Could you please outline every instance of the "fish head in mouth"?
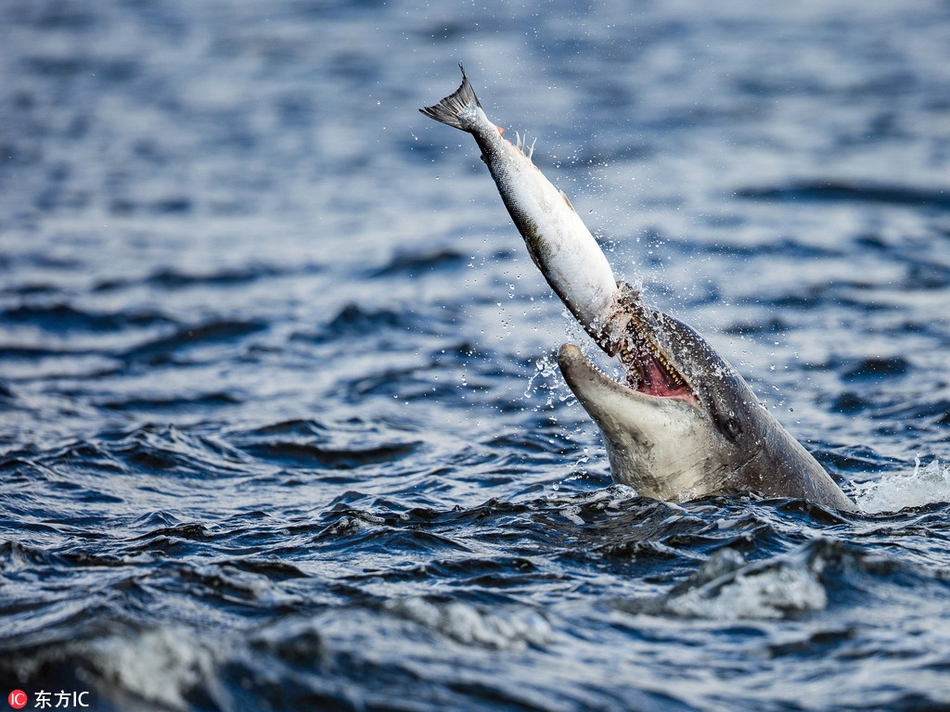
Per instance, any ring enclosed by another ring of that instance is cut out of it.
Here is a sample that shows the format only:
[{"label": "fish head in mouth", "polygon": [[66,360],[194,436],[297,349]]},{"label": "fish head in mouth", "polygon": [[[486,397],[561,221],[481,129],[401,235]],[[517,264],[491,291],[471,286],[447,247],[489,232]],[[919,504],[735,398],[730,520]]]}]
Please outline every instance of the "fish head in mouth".
[{"label": "fish head in mouth", "polygon": [[640,495],[668,501],[684,501],[706,495],[742,489],[735,482],[767,442],[772,420],[742,378],[697,333],[683,323],[642,303],[637,292],[621,283],[617,324],[612,336],[600,342],[608,352],[617,355],[624,370],[626,383],[620,383],[600,372],[575,345],[565,344],[559,352],[559,367],[572,391],[603,433],[614,479],[635,488]]}]

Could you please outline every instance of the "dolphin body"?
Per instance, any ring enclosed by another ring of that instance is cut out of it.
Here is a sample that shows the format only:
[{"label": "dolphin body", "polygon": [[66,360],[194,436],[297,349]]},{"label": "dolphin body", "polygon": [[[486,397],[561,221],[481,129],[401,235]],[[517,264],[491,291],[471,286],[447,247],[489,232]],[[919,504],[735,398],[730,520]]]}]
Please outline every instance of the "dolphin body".
[{"label": "dolphin body", "polygon": [[511,217],[523,237],[531,257],[559,297],[602,350],[620,359],[627,383],[622,384],[601,373],[574,344],[562,345],[558,360],[562,374],[578,400],[602,431],[614,480],[632,487],[642,496],[680,502],[713,495],[752,492],[774,497],[799,498],[843,511],[857,510],[819,463],[783,427],[757,399],[742,377],[697,333],[682,322],[645,304],[636,290],[615,280],[605,256],[565,195],[554,187],[531,161],[532,149],[510,143],[486,116],[462,68],[463,83],[455,93],[420,111],[429,117],[473,135]]}]

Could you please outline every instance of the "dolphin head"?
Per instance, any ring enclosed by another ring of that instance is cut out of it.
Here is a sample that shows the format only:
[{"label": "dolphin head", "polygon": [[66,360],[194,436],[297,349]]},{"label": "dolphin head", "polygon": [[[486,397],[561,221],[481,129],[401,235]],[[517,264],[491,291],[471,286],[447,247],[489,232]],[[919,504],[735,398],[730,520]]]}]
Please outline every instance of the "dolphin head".
[{"label": "dolphin head", "polygon": [[619,304],[626,323],[612,346],[624,369],[627,383],[623,385],[600,372],[575,345],[565,344],[559,352],[559,366],[569,386],[603,433],[614,479],[635,488],[641,495],[668,501],[684,501],[708,494],[746,489],[735,481],[745,476],[750,463],[767,447],[774,420],[758,402],[748,385],[696,332],[678,320],[646,306],[632,288],[621,284]]}]

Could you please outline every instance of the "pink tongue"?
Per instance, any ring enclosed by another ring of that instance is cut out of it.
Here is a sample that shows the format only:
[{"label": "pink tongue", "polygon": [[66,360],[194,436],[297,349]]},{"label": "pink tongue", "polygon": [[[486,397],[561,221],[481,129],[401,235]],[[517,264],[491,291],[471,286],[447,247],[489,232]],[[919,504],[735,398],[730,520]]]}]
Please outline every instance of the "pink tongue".
[{"label": "pink tongue", "polygon": [[653,357],[648,357],[645,364],[643,381],[638,390],[647,395],[658,397],[670,397],[687,395],[691,392],[686,386],[671,382],[658,362]]}]

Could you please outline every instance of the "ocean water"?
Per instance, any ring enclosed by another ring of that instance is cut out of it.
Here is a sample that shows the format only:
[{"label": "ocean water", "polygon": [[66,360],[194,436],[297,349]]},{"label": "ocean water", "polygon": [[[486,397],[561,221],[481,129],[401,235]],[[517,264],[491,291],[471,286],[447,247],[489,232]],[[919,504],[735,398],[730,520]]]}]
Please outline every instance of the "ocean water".
[{"label": "ocean water", "polygon": [[[950,4],[853,2],[429,3],[367,1],[4,0],[0,19],[0,694],[23,690],[28,706],[107,710],[936,710],[950,708],[950,232]],[[417,112],[457,88],[461,60],[492,120],[537,142],[533,160],[565,192],[604,245],[616,273],[708,338],[864,510],[847,516],[802,502],[745,495],[664,505],[612,483],[600,436],[556,371],[555,350],[567,340],[594,351],[532,265],[469,136],[432,122]]]}]

